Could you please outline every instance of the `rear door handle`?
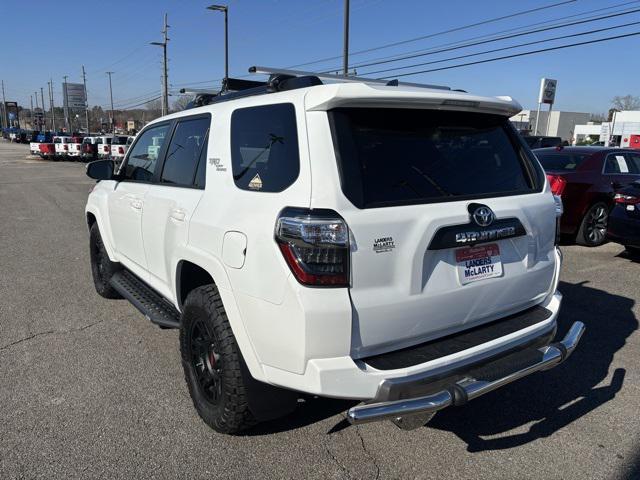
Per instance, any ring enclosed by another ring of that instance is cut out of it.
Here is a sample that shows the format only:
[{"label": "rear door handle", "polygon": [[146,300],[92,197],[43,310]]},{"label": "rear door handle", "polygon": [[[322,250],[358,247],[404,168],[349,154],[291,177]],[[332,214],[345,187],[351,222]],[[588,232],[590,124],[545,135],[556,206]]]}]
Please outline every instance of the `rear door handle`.
[{"label": "rear door handle", "polygon": [[133,208],[137,210],[141,210],[143,206],[143,202],[142,201],[137,199],[133,199],[132,201],[131,199],[130,206]]},{"label": "rear door handle", "polygon": [[186,216],[185,212],[183,210],[177,209],[172,209],[170,216],[173,219],[177,221],[184,221]]}]

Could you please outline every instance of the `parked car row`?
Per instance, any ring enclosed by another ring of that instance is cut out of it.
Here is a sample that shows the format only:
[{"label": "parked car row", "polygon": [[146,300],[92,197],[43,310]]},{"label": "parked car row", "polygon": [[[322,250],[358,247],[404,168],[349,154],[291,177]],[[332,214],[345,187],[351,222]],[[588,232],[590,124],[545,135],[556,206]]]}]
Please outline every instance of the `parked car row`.
[{"label": "parked car row", "polygon": [[52,135],[48,133],[41,133],[30,144],[30,153],[51,160],[70,160],[91,161],[97,159],[110,158],[117,161],[121,161],[132,142],[134,137],[121,135],[105,135],[91,136],[69,135]]},{"label": "parked car row", "polygon": [[632,149],[597,147],[569,147],[543,148],[533,150],[545,170],[554,194],[562,198],[564,212],[561,218],[560,233],[575,239],[578,244],[593,247],[598,246],[609,240],[622,244],[630,251],[637,251],[640,246],[640,152]]}]

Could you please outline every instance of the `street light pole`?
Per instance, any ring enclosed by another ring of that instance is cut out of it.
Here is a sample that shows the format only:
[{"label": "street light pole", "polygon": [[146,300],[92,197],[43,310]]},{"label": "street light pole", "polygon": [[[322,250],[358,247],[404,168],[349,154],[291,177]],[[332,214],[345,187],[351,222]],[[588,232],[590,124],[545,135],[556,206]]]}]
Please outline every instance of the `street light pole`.
[{"label": "street light pole", "polygon": [[346,76],[348,75],[348,66],[349,36],[349,22],[350,4],[349,0],[344,0],[344,21],[343,44],[343,75]]},{"label": "street light pole", "polygon": [[109,71],[105,73],[108,75],[109,79],[110,100],[111,102],[111,114],[110,118],[111,128],[111,133],[114,133],[114,112],[113,101],[112,88],[111,75],[115,72]]},{"label": "street light pole", "polygon": [[167,15],[165,12],[164,19],[164,27],[162,31],[163,35],[163,42],[150,42],[151,45],[161,46],[163,49],[163,72],[162,95],[162,116],[163,116],[169,113],[168,93],[168,72],[167,49],[168,36],[167,35],[169,27],[167,23]]},{"label": "street light pole", "polygon": [[228,6],[218,5],[210,5],[207,9],[216,11],[220,11],[224,13],[224,20],[225,42],[225,74],[223,84],[223,90],[227,90],[227,87],[229,75],[228,60],[229,60],[228,49]]}]

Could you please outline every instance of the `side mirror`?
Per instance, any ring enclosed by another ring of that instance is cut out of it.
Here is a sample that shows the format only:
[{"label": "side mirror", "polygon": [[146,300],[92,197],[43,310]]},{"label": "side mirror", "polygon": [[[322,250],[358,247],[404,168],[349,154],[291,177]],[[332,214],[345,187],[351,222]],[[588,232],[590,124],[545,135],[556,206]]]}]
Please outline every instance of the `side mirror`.
[{"label": "side mirror", "polygon": [[108,180],[113,179],[114,175],[114,162],[111,160],[99,160],[88,163],[86,169],[86,173],[88,177],[98,180]]}]

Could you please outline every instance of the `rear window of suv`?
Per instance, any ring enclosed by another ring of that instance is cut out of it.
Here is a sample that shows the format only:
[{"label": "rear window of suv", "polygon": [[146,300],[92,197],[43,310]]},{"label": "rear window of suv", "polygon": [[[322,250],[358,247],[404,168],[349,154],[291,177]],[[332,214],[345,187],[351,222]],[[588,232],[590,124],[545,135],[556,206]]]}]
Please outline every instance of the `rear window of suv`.
[{"label": "rear window of suv", "polygon": [[543,167],[546,171],[573,171],[577,169],[589,155],[582,155],[565,153],[555,154],[544,154],[536,153],[536,156]]},{"label": "rear window of suv", "polygon": [[329,111],[329,115],[343,191],[352,203],[360,208],[367,208],[409,204],[428,203],[529,193],[540,190],[542,173],[530,160],[516,137],[506,118],[496,115],[462,112],[410,109],[364,108],[346,108]]}]

